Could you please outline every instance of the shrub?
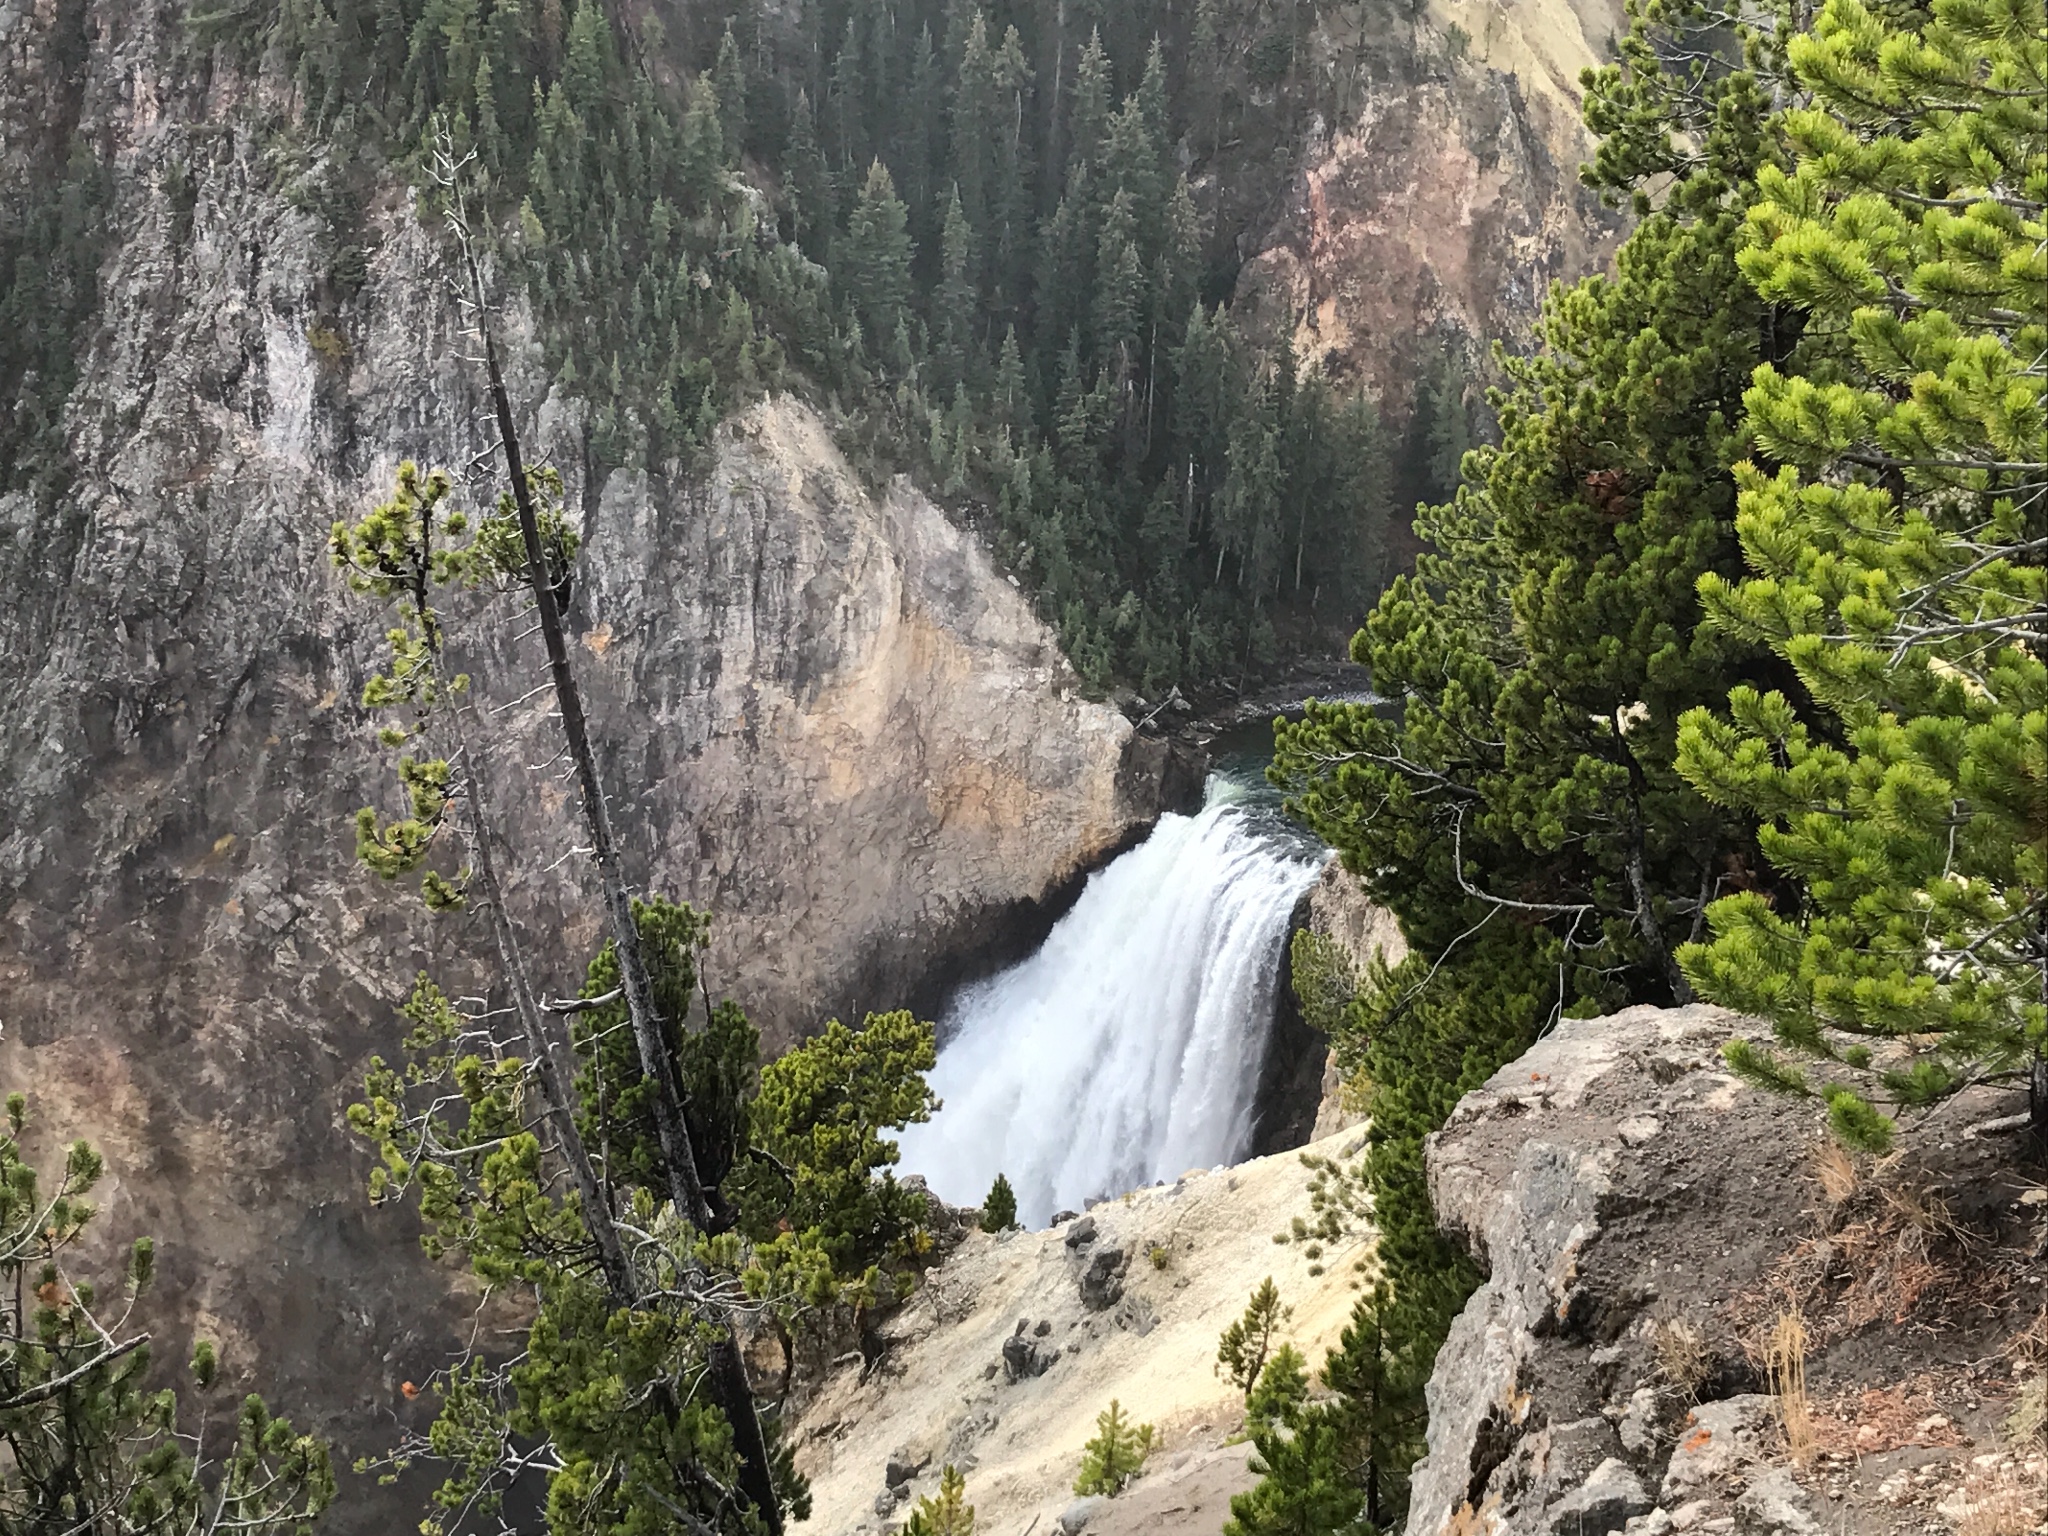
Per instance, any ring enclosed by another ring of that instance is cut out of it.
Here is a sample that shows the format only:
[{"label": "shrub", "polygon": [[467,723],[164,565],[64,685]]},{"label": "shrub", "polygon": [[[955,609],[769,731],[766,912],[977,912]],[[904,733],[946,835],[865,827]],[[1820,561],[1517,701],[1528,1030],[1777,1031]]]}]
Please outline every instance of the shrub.
[{"label": "shrub", "polygon": [[1073,1486],[1076,1494],[1116,1496],[1138,1475],[1153,1445],[1154,1429],[1150,1424],[1134,1425],[1128,1420],[1116,1399],[1097,1418],[1097,1435],[1085,1444],[1081,1470]]},{"label": "shrub", "polygon": [[1015,1193],[1005,1175],[998,1172],[982,1207],[979,1224],[984,1231],[997,1232],[1015,1229],[1018,1225]]}]

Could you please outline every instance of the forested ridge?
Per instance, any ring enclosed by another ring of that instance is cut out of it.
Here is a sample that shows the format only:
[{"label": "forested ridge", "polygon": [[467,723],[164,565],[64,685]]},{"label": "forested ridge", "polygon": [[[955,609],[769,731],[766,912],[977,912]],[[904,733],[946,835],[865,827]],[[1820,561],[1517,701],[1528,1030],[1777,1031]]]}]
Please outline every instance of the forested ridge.
[{"label": "forested ridge", "polygon": [[[268,172],[288,198],[320,219],[329,256],[314,349],[345,371],[372,242],[366,207],[392,175],[416,180],[435,132],[466,154],[500,302],[531,301],[550,373],[566,396],[588,400],[591,471],[630,467],[687,476],[724,415],[762,389],[800,388],[832,403],[841,436],[875,473],[907,468],[985,527],[1086,678],[1158,690],[1252,671],[1347,632],[1386,576],[1400,507],[1445,493],[1481,408],[1467,360],[1447,345],[1416,383],[1417,410],[1388,429],[1369,398],[1298,367],[1286,340],[1242,323],[1227,304],[1247,237],[1273,218],[1309,126],[1419,68],[1438,41],[1398,4],[1219,0],[1128,5],[856,0],[806,7],[798,20],[749,4],[640,15],[587,0],[293,0],[279,8],[194,0],[182,19],[195,75],[232,67],[281,86],[266,126]],[[57,488],[66,472],[55,414],[68,389],[74,340],[92,311],[105,174],[90,143],[69,144],[70,171],[0,237],[0,300],[20,321],[0,362],[25,398],[1,451]],[[171,170],[169,192],[190,199],[190,171]]]},{"label": "forested ridge", "polygon": [[1302,722],[1279,725],[1274,777],[1411,941],[1407,960],[1351,979],[1309,938],[1295,952],[1372,1123],[1365,1162],[1384,1286],[1358,1314],[1379,1339],[1362,1388],[1351,1346],[1326,1369],[1327,1450],[1306,1460],[1293,1448],[1240,1508],[1236,1536],[1349,1527],[1368,1502],[1356,1468],[1373,1466],[1384,1501],[1423,1447],[1423,1381],[1479,1271],[1438,1228],[1425,1178],[1424,1143],[1460,1100],[1562,1017],[1709,1000],[1770,1021],[1778,1046],[1731,1045],[1727,1065],[1767,1089],[1816,1099],[1841,1142],[1873,1154],[1962,1089],[1989,1082],[2024,1088],[2036,1154],[2048,1150],[2048,414],[2048,37],[2039,0],[1835,1],[1741,18],[1711,5],[1640,5],[1618,63],[1588,78],[1587,121],[1602,140],[1586,178],[1639,217],[1612,270],[1552,293],[1532,357],[1504,361],[1499,444],[1467,455],[1457,496],[1418,517],[1429,549],[1379,600],[1351,649],[1389,705],[1310,704]]}]

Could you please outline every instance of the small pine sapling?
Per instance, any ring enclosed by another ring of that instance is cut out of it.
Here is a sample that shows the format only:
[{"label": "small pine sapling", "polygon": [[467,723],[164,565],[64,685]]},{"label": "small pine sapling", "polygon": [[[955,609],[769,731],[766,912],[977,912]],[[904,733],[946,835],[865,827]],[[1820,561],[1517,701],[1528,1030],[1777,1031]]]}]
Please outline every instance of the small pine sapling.
[{"label": "small pine sapling", "polygon": [[1282,1342],[1267,1361],[1246,1401],[1245,1423],[1247,1433],[1254,1438],[1270,1433],[1275,1426],[1293,1428],[1307,1403],[1310,1383],[1305,1357],[1291,1344]]},{"label": "small pine sapling", "polygon": [[1014,1191],[1005,1175],[999,1171],[983,1203],[980,1221],[981,1230],[992,1232],[1012,1230],[1017,1227],[1017,1206]]},{"label": "small pine sapling", "polygon": [[1269,1275],[1252,1294],[1243,1315],[1228,1326],[1220,1337],[1216,1370],[1249,1397],[1265,1366],[1278,1330],[1291,1315],[1291,1308],[1281,1304],[1277,1288]]},{"label": "small pine sapling", "polygon": [[1137,1477],[1154,1443],[1154,1427],[1148,1424],[1133,1425],[1116,1399],[1097,1417],[1097,1435],[1086,1443],[1080,1472],[1073,1486],[1076,1494],[1114,1497]]},{"label": "small pine sapling", "polygon": [[949,1464],[943,1467],[938,1495],[921,1497],[917,1507],[903,1528],[902,1536],[975,1536],[975,1508],[966,1502],[964,1475],[954,1466]]}]

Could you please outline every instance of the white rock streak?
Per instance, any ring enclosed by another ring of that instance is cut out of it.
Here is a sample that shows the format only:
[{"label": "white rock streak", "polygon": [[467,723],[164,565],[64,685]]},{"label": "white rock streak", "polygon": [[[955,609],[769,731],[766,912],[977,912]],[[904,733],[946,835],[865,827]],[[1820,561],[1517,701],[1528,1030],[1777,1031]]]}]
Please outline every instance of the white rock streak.
[{"label": "white rock streak", "polygon": [[1016,1190],[1020,1221],[1041,1226],[1055,1211],[1245,1155],[1291,910],[1318,873],[1318,864],[1260,830],[1237,803],[1242,791],[1212,776],[1207,807],[1197,816],[1164,815],[1146,841],[1092,876],[1076,904],[1031,958],[963,993],[951,1011],[932,1083],[944,1106],[931,1122],[902,1133],[902,1171],[920,1173],[948,1201],[976,1205],[1000,1170]]}]

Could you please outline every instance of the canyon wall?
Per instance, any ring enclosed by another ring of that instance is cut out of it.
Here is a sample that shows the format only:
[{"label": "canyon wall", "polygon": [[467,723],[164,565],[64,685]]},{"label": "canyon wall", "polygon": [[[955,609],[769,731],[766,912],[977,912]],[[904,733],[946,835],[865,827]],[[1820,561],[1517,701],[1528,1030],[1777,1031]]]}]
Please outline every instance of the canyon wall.
[{"label": "canyon wall", "polygon": [[[0,1080],[31,1092],[39,1151],[84,1134],[107,1152],[101,1242],[158,1235],[162,1278],[152,1319],[175,1362],[194,1327],[221,1339],[230,1368],[354,1455],[382,1443],[407,1381],[436,1367],[467,1304],[427,1270],[403,1219],[364,1208],[364,1161],[341,1121],[369,1054],[397,1045],[396,1007],[419,968],[474,986],[485,940],[474,918],[435,918],[355,865],[350,817],[358,805],[392,806],[392,783],[358,700],[380,617],[343,591],[324,549],[331,520],[363,510],[404,456],[461,468],[487,448],[476,364],[409,197],[384,200],[353,343],[338,347],[318,329],[329,254],[267,148],[235,127],[238,76],[177,71],[176,7],[0,8],[9,188],[34,174],[35,125],[67,26],[87,43],[65,106],[110,165],[99,304],[60,423],[71,479],[55,495],[23,480],[0,497]],[[575,580],[576,654],[636,884],[702,903],[716,914],[711,984],[747,1002],[771,1042],[788,1042],[834,1013],[933,1000],[933,988],[1149,822],[1172,792],[1165,751],[1077,692],[1054,638],[974,540],[908,486],[863,484],[812,411],[791,399],[762,403],[721,430],[712,468],[691,485],[585,474],[583,412],[540,374],[524,315],[501,320],[531,453],[559,464],[586,542]],[[551,760],[535,638],[507,611],[466,659],[508,736],[491,774],[518,907],[554,988],[572,986],[600,934],[577,858],[573,800]],[[358,1501],[336,1515],[338,1530],[391,1529],[395,1516]]]},{"label": "canyon wall", "polygon": [[1297,353],[1376,393],[1397,420],[1405,415],[1426,360],[1450,351],[1468,368],[1482,368],[1494,339],[1521,348],[1550,284],[1602,268],[1626,228],[1577,178],[1594,145],[1580,118],[1581,71],[1607,61],[1609,39],[1626,29],[1622,6],[1610,0],[1433,0],[1402,40],[1328,32],[1320,41],[1327,70],[1352,82],[1339,93],[1347,108],[1306,143],[1289,196],[1238,278],[1238,295],[1295,337]]},{"label": "canyon wall", "polygon": [[[0,197],[18,201],[60,174],[70,142],[95,145],[104,171],[76,235],[92,297],[53,428],[62,473],[0,487],[0,1082],[32,1089],[38,1149],[85,1134],[108,1153],[100,1241],[157,1233],[163,1274],[151,1320],[174,1361],[195,1329],[222,1340],[230,1370],[353,1455],[380,1446],[472,1304],[424,1267],[401,1217],[370,1215],[342,1114],[369,1054],[395,1046],[394,1006],[420,968],[475,986],[483,938],[469,918],[434,919],[354,865],[349,815],[391,791],[357,700],[379,624],[341,590],[325,554],[330,521],[362,509],[403,457],[465,467],[488,449],[477,367],[409,192],[389,173],[370,209],[361,287],[336,296],[341,254],[315,208],[333,150],[258,134],[247,109],[283,87],[193,44],[178,0],[0,0]],[[572,611],[579,664],[636,882],[714,910],[713,984],[747,1002],[772,1043],[788,1042],[833,1012],[936,1000],[948,979],[1044,923],[1072,881],[1189,790],[1183,766],[1077,691],[1051,634],[973,540],[907,484],[865,484],[812,410],[787,398],[759,405],[722,429],[710,470],[690,484],[590,472],[584,408],[543,371],[528,316],[499,317],[530,452],[558,465],[586,542]],[[1468,140],[1510,146],[1510,165],[1538,165],[1515,89],[1496,70],[1479,93],[1500,111],[1473,128],[1452,90],[1406,131],[1394,97],[1305,150],[1302,187],[1337,185],[1345,155],[1377,157],[1372,195],[1308,198],[1255,265],[1313,326],[1345,335],[1355,373],[1388,385],[1437,310],[1372,280],[1376,210],[1407,207]],[[491,773],[520,910],[555,987],[571,985],[599,930],[574,857],[574,807],[551,762],[533,644],[512,624],[467,658],[508,731]],[[1509,228],[1522,180],[1481,170],[1451,216],[1415,205],[1432,274],[1464,261],[1475,294],[1514,293],[1595,248],[1595,235],[1525,242]],[[334,1530],[388,1530],[393,1508],[354,1488]],[[1519,310],[1474,300],[1458,312],[1484,328]],[[5,407],[18,423],[41,408],[33,379]],[[1554,220],[1554,176],[1529,196]]]}]

